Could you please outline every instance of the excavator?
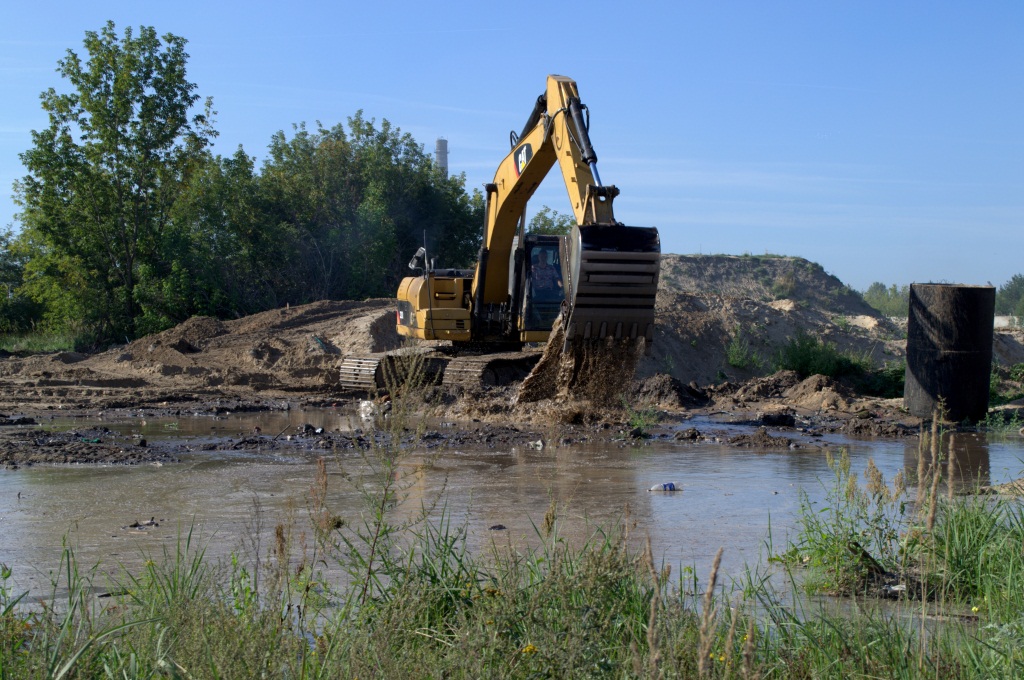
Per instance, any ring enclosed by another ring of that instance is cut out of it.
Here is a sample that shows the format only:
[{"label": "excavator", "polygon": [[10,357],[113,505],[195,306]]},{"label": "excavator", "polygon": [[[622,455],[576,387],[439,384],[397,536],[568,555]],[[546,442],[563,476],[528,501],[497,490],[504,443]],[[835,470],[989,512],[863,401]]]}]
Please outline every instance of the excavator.
[{"label": "excavator", "polygon": [[[660,263],[660,240],[657,228],[625,226],[614,218],[613,202],[620,190],[601,182],[589,133],[589,109],[581,102],[575,80],[551,74],[521,133],[510,132],[511,150],[498,167],[493,182],[485,185],[485,219],[483,241],[475,269],[436,269],[421,247],[409,265],[415,269],[421,261],[423,274],[402,279],[397,296],[397,332],[403,337],[427,342],[388,353],[345,357],[341,366],[341,386],[366,390],[384,390],[388,366],[400,356],[416,355],[426,373],[444,383],[471,387],[506,384],[526,378],[541,358],[541,351],[529,346],[557,339],[561,347],[548,347],[548,352],[570,353],[576,347],[617,343],[648,346],[653,341],[655,305]],[[525,233],[525,212],[530,199],[556,162],[561,173],[576,222],[568,237]]]}]

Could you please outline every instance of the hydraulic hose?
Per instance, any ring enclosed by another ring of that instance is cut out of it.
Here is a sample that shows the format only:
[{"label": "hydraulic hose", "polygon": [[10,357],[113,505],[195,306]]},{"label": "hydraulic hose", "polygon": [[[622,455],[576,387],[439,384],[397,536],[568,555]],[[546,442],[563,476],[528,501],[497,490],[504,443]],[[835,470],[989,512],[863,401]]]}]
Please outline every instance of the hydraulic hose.
[{"label": "hydraulic hose", "polygon": [[596,186],[602,186],[596,164],[598,159],[589,138],[588,127],[583,116],[583,106],[578,98],[572,97],[568,102],[570,115],[576,128],[577,138],[582,155],[582,160],[588,164],[595,180]]}]

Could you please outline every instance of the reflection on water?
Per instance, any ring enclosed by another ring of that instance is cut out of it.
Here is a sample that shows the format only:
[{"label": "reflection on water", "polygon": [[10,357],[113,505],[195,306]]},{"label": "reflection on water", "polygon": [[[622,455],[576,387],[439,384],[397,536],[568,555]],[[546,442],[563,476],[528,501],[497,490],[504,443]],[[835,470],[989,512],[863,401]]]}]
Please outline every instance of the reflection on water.
[{"label": "reflection on water", "polygon": [[[918,468],[923,463],[927,468],[932,464],[933,456],[937,456],[942,478],[942,488],[948,491],[951,483],[954,494],[971,492],[982,486],[987,486],[993,483],[990,445],[986,436],[981,433],[967,432],[954,433],[948,432],[941,435],[938,448],[934,452],[928,440],[923,446],[907,446],[904,461],[908,482],[913,485],[917,484]],[[1024,466],[1022,465],[1011,473],[1011,478],[1017,477]],[[1009,480],[1000,477],[995,483]],[[1024,449],[1015,447],[1018,453]],[[1007,464],[1011,461],[1000,461]],[[1007,449],[1004,442],[1003,450]]]},{"label": "reflection on water", "polygon": [[[410,517],[426,506],[436,518],[443,510],[455,525],[465,523],[473,548],[482,549],[493,543],[536,543],[536,530],[553,500],[557,504],[563,535],[579,538],[591,527],[619,522],[629,513],[631,537],[638,543],[650,535],[656,555],[675,567],[692,566],[703,576],[719,546],[725,546],[724,573],[738,575],[744,565],[759,562],[770,532],[778,549],[794,528],[802,489],[812,501],[823,499],[831,476],[822,450],[764,451],[731,448],[713,443],[690,444],[667,440],[636,447],[614,443],[533,449],[416,451],[405,460],[399,482],[407,499],[398,511]],[[263,531],[269,535],[278,522],[293,522],[300,530],[308,527],[307,498],[315,476],[315,453],[270,451],[187,455],[180,464],[132,467],[38,467],[0,473],[0,561],[13,567],[16,585],[37,591],[47,583],[46,572],[56,567],[64,538],[73,545],[82,564],[138,565],[194,526],[208,543],[208,555],[221,558],[241,549],[253,526],[254,498],[263,512]],[[122,425],[151,438],[177,421],[174,437],[209,437],[213,427],[242,432],[257,426],[269,434],[305,423],[332,429],[352,428],[351,419],[331,410],[245,415],[227,419],[185,418]],[[960,434],[954,438],[955,484],[960,488],[1005,481],[1021,476],[1024,446],[1019,438],[988,443],[983,436]],[[364,458],[348,450],[328,458],[328,503],[333,513],[354,522],[364,509],[357,485],[372,481]],[[859,475],[870,457],[889,480],[903,467],[911,481],[917,465],[917,441],[857,441],[833,437],[825,445],[848,448],[853,470]],[[652,485],[672,481],[683,491],[671,494],[648,492]],[[160,525],[143,531],[129,525],[152,518]],[[720,426],[705,422],[696,424],[703,431]]]}]

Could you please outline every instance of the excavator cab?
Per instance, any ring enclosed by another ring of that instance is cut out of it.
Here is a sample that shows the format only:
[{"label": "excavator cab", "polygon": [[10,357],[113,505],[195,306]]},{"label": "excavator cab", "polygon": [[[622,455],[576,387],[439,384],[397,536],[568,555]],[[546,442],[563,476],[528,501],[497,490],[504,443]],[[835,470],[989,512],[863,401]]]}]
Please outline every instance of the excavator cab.
[{"label": "excavator cab", "polygon": [[530,234],[524,238],[521,274],[513,278],[522,288],[522,303],[519,309],[519,334],[522,342],[546,342],[552,327],[566,300],[565,278],[563,274],[566,255],[566,237]]}]

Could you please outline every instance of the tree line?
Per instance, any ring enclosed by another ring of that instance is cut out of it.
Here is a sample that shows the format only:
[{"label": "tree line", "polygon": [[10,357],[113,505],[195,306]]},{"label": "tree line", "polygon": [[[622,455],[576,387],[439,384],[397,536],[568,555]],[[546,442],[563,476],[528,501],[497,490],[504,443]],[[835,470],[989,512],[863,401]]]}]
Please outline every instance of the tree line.
[{"label": "tree line", "polygon": [[[907,316],[909,307],[910,285],[898,286],[894,284],[887,286],[881,282],[874,282],[861,294],[865,301],[883,315],[901,317]],[[996,289],[995,306],[995,314],[1024,318],[1024,274],[1015,274],[1010,280]]]},{"label": "tree line", "polygon": [[32,133],[32,147],[19,156],[28,172],[14,187],[21,232],[0,232],[0,333],[33,328],[77,333],[99,343],[157,332],[197,314],[232,318],[280,306],[328,298],[349,299],[394,295],[410,253],[426,240],[447,266],[469,266],[475,259],[481,239],[484,200],[478,190],[467,194],[464,176],[448,177],[413,138],[385,120],[379,124],[357,112],[343,124],[310,128],[301,123],[273,135],[261,166],[240,147],[229,157],[211,152],[216,135],[212,99],[201,99],[187,75],[186,39],[145,27],[119,35],[112,21],[97,32],[86,32],[84,58],[68,49],[57,70],[70,87],[63,94],[51,87],[40,97],[50,125]]}]

